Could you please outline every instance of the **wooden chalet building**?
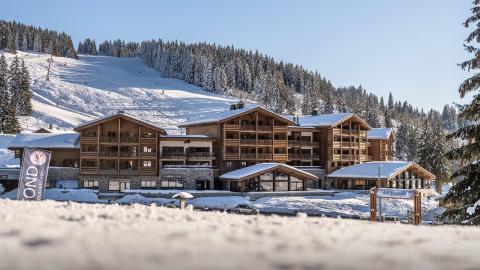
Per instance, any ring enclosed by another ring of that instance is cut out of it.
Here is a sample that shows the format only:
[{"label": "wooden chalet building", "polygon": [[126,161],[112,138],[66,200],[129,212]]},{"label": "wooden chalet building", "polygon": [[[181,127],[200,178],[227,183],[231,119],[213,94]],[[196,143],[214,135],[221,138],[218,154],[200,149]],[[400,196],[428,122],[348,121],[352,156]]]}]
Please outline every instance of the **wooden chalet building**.
[{"label": "wooden chalet building", "polygon": [[329,114],[293,117],[295,124],[289,127],[288,138],[288,164],[296,166],[301,166],[310,165],[323,167],[326,172],[329,173],[339,168],[361,163],[368,161],[367,144],[367,131],[372,128],[362,119],[353,113],[339,113],[337,114]]},{"label": "wooden chalet building", "polygon": [[422,189],[430,186],[431,181],[435,179],[435,175],[414,162],[408,161],[374,161],[355,165],[339,169],[327,176],[328,180],[332,182],[332,187],[336,189],[351,189],[368,190],[374,187],[385,188],[412,189]]},{"label": "wooden chalet building", "polygon": [[198,121],[183,123],[180,127],[186,128],[186,134],[191,135],[206,135],[211,138],[215,138],[214,148],[216,155],[216,163],[220,174],[263,162],[271,162],[286,163],[288,158],[287,151],[288,142],[287,140],[288,126],[296,124],[293,121],[273,112],[260,107],[246,108],[232,108],[231,110],[210,115],[206,118]]},{"label": "wooden chalet building", "polygon": [[[352,113],[347,113],[286,117],[258,106],[245,108],[237,104],[227,111],[209,114],[198,120],[184,123],[178,126],[186,130],[186,135],[168,135],[164,129],[156,125],[121,112],[85,123],[75,128],[76,133],[51,133],[46,129],[38,130],[42,133],[18,134],[9,149],[15,151],[16,158],[21,158],[23,146],[52,150],[52,167],[76,167],[76,176],[58,174],[52,177],[62,177],[66,180],[77,179],[79,188],[97,188],[101,192],[122,192],[127,189],[228,189],[234,191],[285,191],[309,188],[365,188],[370,187],[374,178],[365,178],[360,175],[336,176],[335,172],[365,164],[369,159],[383,161],[392,160],[394,135],[390,129],[372,129],[364,120]],[[391,176],[385,178],[387,188],[405,184],[409,187],[424,187],[434,176],[416,164],[409,164],[404,175],[394,174],[395,183],[390,186]],[[238,178],[233,177],[253,170],[254,172]],[[324,174],[329,174],[326,182]],[[387,164],[388,169],[394,165]]]},{"label": "wooden chalet building", "polygon": [[393,160],[394,155],[394,151],[395,135],[392,128],[375,128],[367,132],[369,133],[367,135],[368,143],[368,147],[369,161],[389,161]]}]

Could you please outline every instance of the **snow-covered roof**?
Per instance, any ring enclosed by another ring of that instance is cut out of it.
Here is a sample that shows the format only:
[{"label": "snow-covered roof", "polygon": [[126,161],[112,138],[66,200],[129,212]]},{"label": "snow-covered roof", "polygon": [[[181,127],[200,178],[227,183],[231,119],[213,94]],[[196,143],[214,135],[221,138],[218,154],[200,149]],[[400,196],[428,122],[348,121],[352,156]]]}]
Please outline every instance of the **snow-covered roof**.
[{"label": "snow-covered roof", "polygon": [[278,117],[283,119],[288,122],[292,122],[292,120],[284,116],[259,106],[246,106],[245,108],[218,112],[210,113],[206,118],[189,121],[183,123],[178,127],[182,127],[200,124],[216,123],[236,116],[242,114],[259,109],[265,111]]},{"label": "snow-covered roof", "polygon": [[75,132],[66,132],[62,133],[20,133],[16,135],[14,139],[10,142],[9,148],[21,148],[26,147],[39,148],[50,149],[48,148],[71,149],[79,149],[79,143],[80,135]]},{"label": "snow-covered roof", "polygon": [[95,120],[88,121],[79,125],[74,128],[74,130],[78,130],[77,131],[95,124],[99,122],[101,122],[121,116],[122,116],[127,119],[138,122],[145,125],[163,132],[166,134],[165,130],[161,127],[155,124],[132,115],[128,114],[124,112],[117,112],[117,113],[94,119]]},{"label": "snow-covered roof", "polygon": [[427,174],[433,178],[435,178],[435,176],[417,164],[411,161],[373,161],[341,168],[328,175],[328,177],[337,178],[341,178],[378,179],[379,175],[379,167],[380,169],[380,179],[389,179],[393,177],[412,166],[414,166],[418,169]]},{"label": "snow-covered roof", "polygon": [[280,168],[300,175],[312,179],[318,179],[318,177],[314,175],[302,170],[289,165],[284,164],[280,163],[260,163],[254,165],[235,170],[224,174],[220,176],[220,179],[225,180],[243,180],[243,179],[256,174],[260,174],[268,172]]},{"label": "snow-covered roof", "polygon": [[373,128],[373,129],[368,131],[367,136],[368,139],[378,139],[385,140],[389,139],[390,135],[392,134],[393,130],[392,128]]},{"label": "snow-covered roof", "polygon": [[[298,120],[298,125],[302,127],[328,127],[336,125],[346,120],[351,117],[357,117],[359,121],[360,121],[364,124],[369,127],[369,125],[362,119],[353,113],[334,113],[332,114],[309,115],[299,116],[295,116]],[[294,118],[294,116],[289,117],[292,121]]]},{"label": "snow-covered roof", "polygon": [[171,197],[174,199],[182,198],[185,199],[191,199],[195,197],[191,194],[186,192],[180,192],[175,194]]}]

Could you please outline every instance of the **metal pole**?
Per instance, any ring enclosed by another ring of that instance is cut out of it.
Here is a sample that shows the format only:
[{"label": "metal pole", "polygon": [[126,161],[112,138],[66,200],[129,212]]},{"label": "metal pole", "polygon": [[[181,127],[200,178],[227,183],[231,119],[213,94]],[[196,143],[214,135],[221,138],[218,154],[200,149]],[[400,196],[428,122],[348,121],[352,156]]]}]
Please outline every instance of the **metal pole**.
[{"label": "metal pole", "polygon": [[50,55],[52,56],[48,59],[47,60],[48,64],[49,63],[47,74],[46,81],[49,81],[49,77],[51,64],[53,61],[53,54]]}]

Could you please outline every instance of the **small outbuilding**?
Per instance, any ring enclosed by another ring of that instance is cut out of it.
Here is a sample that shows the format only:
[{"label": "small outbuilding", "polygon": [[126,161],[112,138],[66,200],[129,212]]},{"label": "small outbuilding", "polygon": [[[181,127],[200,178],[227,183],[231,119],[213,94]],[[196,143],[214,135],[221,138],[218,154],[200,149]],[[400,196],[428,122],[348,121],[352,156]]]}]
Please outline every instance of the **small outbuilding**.
[{"label": "small outbuilding", "polygon": [[307,181],[318,181],[318,177],[302,170],[282,163],[261,163],[250,166],[226,173],[220,176],[220,179],[224,184],[225,189],[236,192],[265,191],[287,191],[306,190],[307,185]]},{"label": "small outbuilding", "polygon": [[337,189],[351,189],[368,190],[374,187],[383,188],[414,189],[422,189],[430,186],[430,182],[436,178],[433,174],[414,162],[410,161],[374,161],[341,168],[328,175],[327,178],[331,183],[331,187]]}]

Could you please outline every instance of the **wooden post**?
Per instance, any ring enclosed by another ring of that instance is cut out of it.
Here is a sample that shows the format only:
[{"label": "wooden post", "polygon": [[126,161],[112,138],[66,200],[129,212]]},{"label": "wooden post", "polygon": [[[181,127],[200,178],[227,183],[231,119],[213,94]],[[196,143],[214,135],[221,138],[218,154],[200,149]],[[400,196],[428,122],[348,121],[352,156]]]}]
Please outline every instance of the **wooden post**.
[{"label": "wooden post", "polygon": [[275,191],[276,191],[276,186],[275,188],[276,184],[276,175],[275,171],[272,172],[273,176],[273,185],[272,190]]},{"label": "wooden post", "polygon": [[376,214],[377,216],[376,198],[376,191],[375,189],[371,189],[370,192],[370,220],[371,222],[375,222],[377,221]]},{"label": "wooden post", "polygon": [[415,191],[414,194],[414,224],[416,225],[420,225],[421,223],[421,218],[422,220],[421,213],[422,209],[421,208],[421,192],[417,191]]},{"label": "wooden post", "polygon": [[288,175],[288,191],[291,191],[291,177],[292,176]]}]

